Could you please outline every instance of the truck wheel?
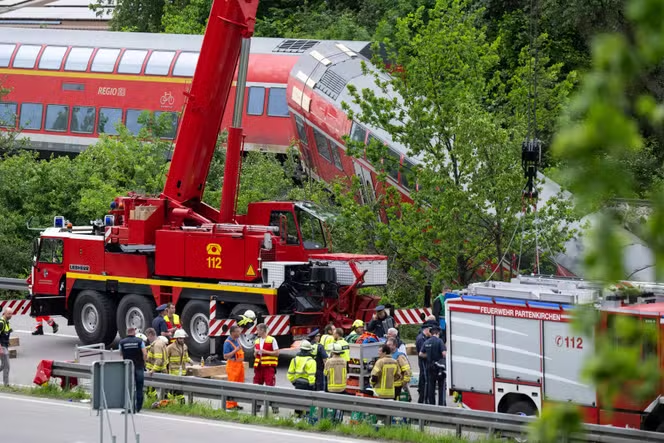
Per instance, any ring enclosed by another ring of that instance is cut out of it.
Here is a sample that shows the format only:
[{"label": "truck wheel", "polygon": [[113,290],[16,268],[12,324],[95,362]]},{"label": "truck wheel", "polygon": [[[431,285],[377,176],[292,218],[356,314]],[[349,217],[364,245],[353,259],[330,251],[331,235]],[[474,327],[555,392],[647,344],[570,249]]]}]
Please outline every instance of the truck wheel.
[{"label": "truck wheel", "polygon": [[122,298],[118,306],[116,317],[116,322],[119,334],[123,339],[126,335],[126,331],[127,327],[132,326],[143,332],[151,326],[154,317],[155,307],[154,301],[147,297],[135,294],[128,294]]},{"label": "truck wheel", "polygon": [[197,357],[203,357],[208,355],[210,351],[210,347],[208,334],[209,330],[209,318],[210,306],[209,302],[200,300],[189,300],[182,311],[182,326],[187,334],[186,343],[189,349],[189,353]]},{"label": "truck wheel", "polygon": [[516,415],[533,416],[537,415],[537,410],[535,406],[531,403],[527,401],[518,401],[513,404],[507,409],[506,413]]},{"label": "truck wheel", "polygon": [[94,290],[84,290],[77,297],[74,307],[74,323],[77,334],[81,341],[86,345],[90,344],[103,343],[108,346],[115,340],[117,333],[117,328],[115,318],[115,302],[108,297]]}]

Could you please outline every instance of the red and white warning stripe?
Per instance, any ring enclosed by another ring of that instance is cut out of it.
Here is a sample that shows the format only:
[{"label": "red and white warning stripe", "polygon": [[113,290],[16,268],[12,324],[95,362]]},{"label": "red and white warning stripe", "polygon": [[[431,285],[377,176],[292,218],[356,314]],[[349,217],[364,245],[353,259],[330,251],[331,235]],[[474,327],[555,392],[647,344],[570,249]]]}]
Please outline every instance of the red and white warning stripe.
[{"label": "red and white warning stripe", "polygon": [[0,310],[6,307],[14,310],[13,315],[30,315],[31,301],[29,300],[6,300],[4,301],[0,301]]},{"label": "red and white warning stripe", "polygon": [[422,308],[420,309],[412,308],[410,309],[399,309],[395,310],[394,315],[395,322],[400,325],[408,325],[423,324],[422,315],[423,313],[424,317],[432,315],[432,308]]}]

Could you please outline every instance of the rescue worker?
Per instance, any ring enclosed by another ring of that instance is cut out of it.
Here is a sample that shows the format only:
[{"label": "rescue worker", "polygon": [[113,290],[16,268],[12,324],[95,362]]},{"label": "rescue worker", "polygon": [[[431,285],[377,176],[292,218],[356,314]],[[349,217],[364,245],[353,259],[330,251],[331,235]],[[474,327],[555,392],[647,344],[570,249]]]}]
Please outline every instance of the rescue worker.
[{"label": "rescue worker", "polygon": [[[244,352],[240,343],[239,342],[239,337],[242,329],[236,325],[230,327],[230,336],[225,342],[223,346],[223,356],[227,363],[226,368],[228,381],[233,382],[245,383]],[[239,410],[243,409],[238,403],[231,398],[228,398],[225,406],[227,410]]]},{"label": "rescue worker", "polygon": [[248,310],[243,314],[238,315],[236,319],[237,325],[243,328],[249,327],[254,323],[256,319],[256,315],[254,311],[252,310]]},{"label": "rescue worker", "polygon": [[343,348],[339,342],[333,344],[332,349],[332,357],[325,362],[324,373],[327,379],[327,392],[336,393],[345,393],[347,385],[347,366],[346,361],[342,358]]},{"label": "rescue worker", "polygon": [[399,333],[397,329],[395,328],[391,328],[387,330],[386,339],[393,338],[396,340],[397,344],[397,350],[402,353],[406,354],[406,347],[399,337]]},{"label": "rescue worker", "polygon": [[371,320],[367,326],[367,331],[375,334],[379,338],[385,337],[386,333],[390,328],[394,328],[395,324],[393,317],[387,314],[386,310],[384,305],[380,305],[375,308],[375,312]]},{"label": "rescue worker", "polygon": [[[304,390],[313,390],[315,385],[316,363],[311,354],[312,350],[312,346],[310,342],[306,340],[303,340],[300,345],[299,352],[290,362],[287,378],[293,385],[295,389]],[[299,417],[303,416],[303,411],[299,410],[295,410],[295,414]]]},{"label": "rescue worker", "polygon": [[435,318],[429,316],[423,324],[416,338],[416,350],[418,354],[418,367],[419,371],[418,386],[418,404],[425,404],[426,394],[426,357],[421,357],[420,355],[423,351],[424,344],[431,335],[430,332],[430,328],[436,325]]},{"label": "rescue worker", "polygon": [[[253,383],[258,385],[275,386],[276,382],[276,371],[278,364],[279,348],[276,339],[268,334],[266,324],[262,323],[257,325],[257,337],[255,341],[254,354],[254,374]],[[273,413],[277,414],[279,411],[277,407],[273,407]],[[260,410],[260,404],[257,409]]]},{"label": "rescue worker", "polygon": [[401,373],[398,364],[391,356],[391,351],[388,345],[384,344],[378,348],[378,358],[371,372],[370,383],[376,396],[385,399],[395,399],[395,382],[401,380]]},{"label": "rescue worker", "polygon": [[[166,303],[166,315],[164,315],[164,319],[166,323],[169,332],[172,334],[178,329],[181,329],[181,325],[179,316],[175,313],[176,309],[175,304],[171,303]],[[170,341],[171,343],[175,340],[171,337]]]},{"label": "rescue worker", "polygon": [[342,349],[341,357],[348,363],[350,360],[350,349],[349,344],[344,338],[344,332],[342,328],[335,328],[333,336],[335,340],[335,343],[340,345]]},{"label": "rescue worker", "polygon": [[351,332],[346,338],[347,343],[355,343],[364,332],[364,321],[358,319],[353,322]]},{"label": "rescue worker", "polygon": [[444,406],[446,404],[445,391],[445,377],[446,379],[445,365],[446,347],[440,337],[441,328],[437,325],[431,328],[431,337],[424,343],[423,350],[420,355],[426,357],[426,404],[436,405],[436,388],[438,388],[438,405]]},{"label": "rescue worker", "polygon": [[[168,366],[168,373],[171,375],[175,375],[182,376],[186,375],[186,365],[194,362],[189,358],[188,349],[184,341],[186,334],[181,328],[174,333],[175,342],[170,344],[167,348],[166,351]],[[173,396],[182,403],[184,403],[184,396],[182,392],[178,391],[173,393]]]},{"label": "rescue worker", "polygon": [[325,363],[329,356],[322,345],[319,342],[321,337],[320,330],[316,329],[308,336],[312,344],[312,355],[316,362],[316,378],[314,390],[317,391],[324,391],[325,387],[325,380],[324,369]]},{"label": "rescue worker", "polygon": [[331,347],[335,340],[333,336],[333,331],[334,333],[335,328],[333,324],[329,324],[324,327],[323,332],[324,332],[320,340],[320,343],[328,354],[331,352]]},{"label": "rescue worker", "polygon": [[167,315],[168,311],[168,304],[163,304],[156,308],[158,314],[153,320],[152,324],[152,328],[155,329],[157,336],[165,336],[170,340],[173,334],[173,333],[169,331],[168,325],[165,320],[165,316]]},{"label": "rescue worker", "polygon": [[8,307],[5,307],[2,312],[2,316],[0,318],[0,363],[2,363],[3,381],[4,386],[9,386],[9,381],[10,364],[9,359],[9,349],[10,336],[13,331],[9,322],[13,315],[13,310]]},{"label": "rescue worker", "polygon": [[[399,344],[396,338],[391,337],[387,339],[387,344],[390,348],[392,354],[392,358],[396,360],[402,375],[401,380],[395,382],[395,400],[399,400],[402,391],[408,392],[408,383],[410,382],[412,373],[409,361],[407,355],[398,349]],[[410,394],[408,393],[408,397],[410,400]]]},{"label": "rescue worker", "polygon": [[127,328],[126,337],[119,342],[119,349],[124,360],[132,360],[134,367],[135,394],[134,413],[140,412],[143,406],[144,390],[143,392],[144,384],[145,360],[147,359],[147,352],[145,344],[143,340],[136,336],[136,328],[131,326]]},{"label": "rescue worker", "polygon": [[[332,393],[345,394],[347,383],[347,363],[341,356],[343,353],[343,348],[339,342],[335,342],[331,348],[332,357],[325,362],[324,372],[327,382],[327,392]],[[339,423],[343,422],[344,410],[333,410],[333,420],[335,423]]]},{"label": "rescue worker", "polygon": [[32,334],[35,336],[44,334],[43,327],[43,323],[46,322],[52,329],[54,334],[58,332],[59,328],[58,324],[49,316],[36,316],[36,324],[35,329]]},{"label": "rescue worker", "polygon": [[157,373],[166,373],[167,369],[166,350],[168,346],[168,340],[166,337],[162,336],[157,337],[153,329],[149,327],[148,331],[148,340],[150,340],[150,333],[154,334],[154,341],[148,346],[147,353],[146,368],[150,375]]}]

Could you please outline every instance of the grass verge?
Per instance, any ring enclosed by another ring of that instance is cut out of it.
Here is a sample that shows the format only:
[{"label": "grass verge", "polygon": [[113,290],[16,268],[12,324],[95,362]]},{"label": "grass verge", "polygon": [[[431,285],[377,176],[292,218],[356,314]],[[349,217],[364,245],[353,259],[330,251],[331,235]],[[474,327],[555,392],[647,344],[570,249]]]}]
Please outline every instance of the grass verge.
[{"label": "grass verge", "polygon": [[[235,412],[228,412],[224,410],[215,408],[208,402],[196,402],[184,405],[173,403],[158,409],[149,409],[152,401],[146,398],[145,409],[154,412],[199,418],[297,430],[312,432],[324,432],[343,436],[376,440],[409,443],[460,443],[464,442],[487,443],[502,441],[497,439],[471,439],[459,438],[448,435],[438,435],[428,432],[422,432],[409,426],[378,426],[366,423],[354,424],[338,424],[326,419],[315,424],[311,424],[305,421],[296,421],[291,417],[257,416]],[[0,387],[0,393],[7,393],[71,401],[89,399],[91,395],[79,388],[64,390],[57,385],[50,384],[45,386],[31,387]]]},{"label": "grass verge", "polygon": [[90,395],[85,391],[80,388],[76,388],[68,390],[61,389],[59,386],[53,384],[49,384],[44,386],[27,387],[11,386],[0,386],[0,393],[7,393],[25,395],[38,397],[51,398],[63,400],[78,400],[89,399]]}]

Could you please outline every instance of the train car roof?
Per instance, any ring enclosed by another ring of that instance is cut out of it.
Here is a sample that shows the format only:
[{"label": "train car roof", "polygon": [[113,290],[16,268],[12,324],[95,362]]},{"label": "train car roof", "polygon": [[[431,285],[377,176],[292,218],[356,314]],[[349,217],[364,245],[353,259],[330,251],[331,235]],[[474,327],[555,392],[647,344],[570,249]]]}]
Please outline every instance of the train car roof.
[{"label": "train car roof", "polygon": [[[203,35],[162,34],[123,32],[50,29],[34,29],[3,27],[0,30],[0,43],[19,43],[23,44],[98,47],[165,50],[200,51]],[[253,37],[251,47],[251,54],[275,54],[300,56],[306,51],[320,44],[325,41],[317,40]],[[343,41],[345,45],[358,53],[369,54],[370,48],[370,42],[361,42]]]}]

